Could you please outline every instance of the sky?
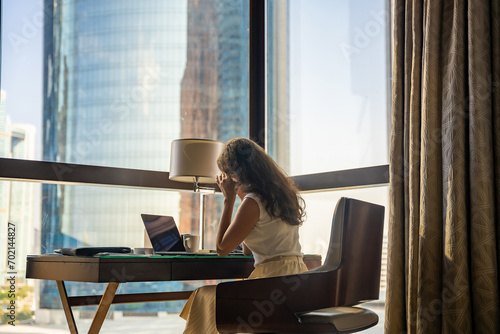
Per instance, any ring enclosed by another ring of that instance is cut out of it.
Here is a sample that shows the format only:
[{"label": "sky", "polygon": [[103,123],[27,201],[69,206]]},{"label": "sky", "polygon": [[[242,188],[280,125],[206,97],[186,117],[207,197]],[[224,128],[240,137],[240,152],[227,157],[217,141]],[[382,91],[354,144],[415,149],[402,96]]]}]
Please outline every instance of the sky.
[{"label": "sky", "polygon": [[290,10],[290,82],[291,144],[292,175],[313,173],[354,168],[388,163],[387,150],[387,107],[385,83],[387,79],[386,67],[383,65],[386,58],[384,39],[386,27],[375,14],[382,12],[385,1],[377,0],[304,0],[296,1],[292,0]]},{"label": "sky", "polygon": [[41,0],[2,0],[2,56],[1,89],[6,91],[6,113],[10,116],[13,123],[27,123],[35,125],[37,132],[37,138],[36,159],[41,159],[41,131],[43,99],[42,95],[43,83],[42,79],[43,29],[43,8]]}]

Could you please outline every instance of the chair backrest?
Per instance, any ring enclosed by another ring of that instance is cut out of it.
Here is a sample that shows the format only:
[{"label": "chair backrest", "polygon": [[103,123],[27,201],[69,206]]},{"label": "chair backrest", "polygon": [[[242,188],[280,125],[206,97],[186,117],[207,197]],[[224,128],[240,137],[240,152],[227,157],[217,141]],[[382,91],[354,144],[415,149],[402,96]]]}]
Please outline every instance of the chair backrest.
[{"label": "chair backrest", "polygon": [[381,265],[381,258],[384,222],[384,214],[385,208],[382,206],[350,198],[343,197],[338,201],[333,218],[329,248],[323,265],[307,273],[332,273],[336,285],[335,294],[340,305],[351,305],[366,300],[379,299],[379,292]]},{"label": "chair backrest", "polygon": [[325,259],[322,265],[319,267],[310,271],[311,272],[323,272],[337,269],[342,266],[343,260],[343,248],[345,224],[347,198],[342,196],[337,203],[332,220],[332,226],[331,228],[329,245]]}]

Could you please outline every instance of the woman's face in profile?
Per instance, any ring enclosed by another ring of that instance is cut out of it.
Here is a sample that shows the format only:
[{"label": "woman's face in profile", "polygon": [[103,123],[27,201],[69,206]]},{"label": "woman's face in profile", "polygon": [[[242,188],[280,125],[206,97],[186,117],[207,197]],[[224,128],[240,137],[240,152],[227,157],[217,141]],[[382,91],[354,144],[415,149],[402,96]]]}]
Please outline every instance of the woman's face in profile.
[{"label": "woman's face in profile", "polygon": [[242,190],[240,186],[239,179],[233,176],[231,176],[231,179],[234,183],[237,194],[240,198],[244,197],[246,195]]}]

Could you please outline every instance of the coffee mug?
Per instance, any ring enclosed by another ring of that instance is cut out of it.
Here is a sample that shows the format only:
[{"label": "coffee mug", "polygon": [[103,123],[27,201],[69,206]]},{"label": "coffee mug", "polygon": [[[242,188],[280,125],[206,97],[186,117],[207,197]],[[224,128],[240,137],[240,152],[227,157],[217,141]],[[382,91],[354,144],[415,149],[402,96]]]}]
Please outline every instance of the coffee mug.
[{"label": "coffee mug", "polygon": [[184,248],[185,248],[186,252],[192,253],[200,251],[199,250],[199,244],[200,238],[198,235],[188,234],[183,234],[182,236],[182,240]]},{"label": "coffee mug", "polygon": [[153,248],[134,248],[134,254],[142,254],[149,255],[153,254]]}]

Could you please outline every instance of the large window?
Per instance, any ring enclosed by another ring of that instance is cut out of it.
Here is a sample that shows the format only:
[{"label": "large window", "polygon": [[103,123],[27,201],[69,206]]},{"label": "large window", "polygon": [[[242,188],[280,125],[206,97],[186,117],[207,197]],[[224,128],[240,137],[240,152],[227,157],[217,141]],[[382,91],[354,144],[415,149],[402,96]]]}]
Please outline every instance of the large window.
[{"label": "large window", "polygon": [[[2,1],[2,47],[0,125],[0,158],[51,161],[54,176],[48,176],[35,167],[19,168],[21,174],[0,168],[0,229],[5,232],[9,221],[18,227],[17,242],[19,258],[31,253],[46,253],[62,247],[113,245],[143,247],[144,237],[140,213],[165,214],[175,217],[182,233],[198,232],[200,197],[190,191],[168,186],[163,189],[130,178],[110,183],[89,172],[81,180],[72,171],[90,171],[88,165],[119,173],[135,169],[134,175],[144,175],[153,171],[168,172],[171,140],[179,138],[203,138],[220,140],[266,133],[265,148],[290,176],[328,172],[387,164],[389,73],[388,5],[385,0],[154,0],[134,1],[34,0],[36,1]],[[301,230],[301,242],[305,252],[325,255],[333,210],[339,196],[351,196],[387,206],[387,185],[380,187],[380,178],[363,177],[362,188],[346,190],[344,184],[331,183],[317,188],[307,176],[300,181],[311,193],[303,193],[308,218]],[[113,305],[111,311],[116,321],[104,324],[102,333],[132,332],[136,329],[180,333],[185,323],[176,316],[183,302],[129,306],[134,310]],[[19,265],[19,281],[25,297],[26,319],[39,333],[67,330],[54,285],[24,279],[24,266]],[[251,66],[258,66],[251,48],[251,32],[266,24],[265,44],[260,56],[266,60],[266,77],[252,76]],[[212,247],[221,207],[221,195],[208,196],[206,203],[207,247]],[[263,87],[267,108],[252,108],[252,92]],[[103,287],[75,283],[68,286],[72,294],[100,291]],[[252,21],[252,5],[265,3],[267,21]],[[148,291],[190,288],[197,283],[187,282],[185,286],[162,284],[147,284]],[[90,325],[89,310],[83,308],[76,316],[81,331]],[[0,248],[1,286],[6,279],[5,248]],[[265,125],[252,130],[252,116],[265,117]],[[7,242],[2,231],[1,247]],[[79,165],[69,169],[64,163]],[[37,311],[36,323],[31,316]],[[132,317],[139,314],[149,319]],[[130,293],[138,286],[130,285]]]}]

